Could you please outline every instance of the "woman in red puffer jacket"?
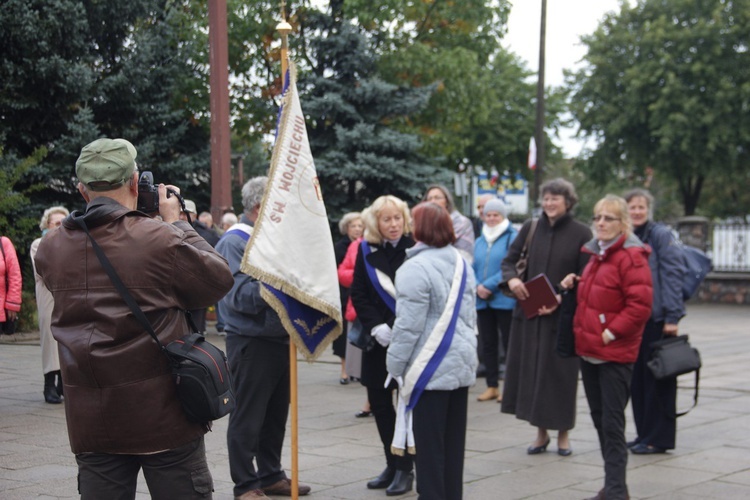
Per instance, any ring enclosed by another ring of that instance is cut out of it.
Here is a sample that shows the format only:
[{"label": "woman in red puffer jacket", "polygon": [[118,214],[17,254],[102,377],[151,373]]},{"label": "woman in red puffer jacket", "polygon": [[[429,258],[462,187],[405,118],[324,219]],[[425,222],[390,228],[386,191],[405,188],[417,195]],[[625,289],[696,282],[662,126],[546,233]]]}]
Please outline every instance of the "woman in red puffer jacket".
[{"label": "woman in red puffer jacket", "polygon": [[652,282],[648,259],[650,249],[632,234],[632,227],[625,200],[613,195],[608,195],[595,205],[593,218],[595,238],[586,244],[581,251],[592,255],[580,278],[569,274],[562,282],[562,287],[571,288],[577,279],[577,307],[574,319],[574,329],[577,354],[582,358],[581,369],[584,386],[593,421],[598,433],[602,454],[605,461],[605,486],[593,499],[619,500],[629,498],[626,481],[627,450],[625,436],[625,408],[629,399],[633,365],[637,358],[644,326],[651,314],[652,300]]}]

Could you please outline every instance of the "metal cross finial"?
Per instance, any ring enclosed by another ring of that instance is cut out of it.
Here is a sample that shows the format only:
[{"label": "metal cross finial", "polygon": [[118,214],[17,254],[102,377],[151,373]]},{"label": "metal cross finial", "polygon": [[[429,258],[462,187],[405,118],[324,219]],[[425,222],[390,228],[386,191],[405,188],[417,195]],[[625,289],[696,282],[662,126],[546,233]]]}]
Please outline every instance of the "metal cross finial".
[{"label": "metal cross finial", "polygon": [[286,4],[285,0],[280,0],[281,12],[281,16],[283,21],[286,21],[286,17],[285,8]]}]

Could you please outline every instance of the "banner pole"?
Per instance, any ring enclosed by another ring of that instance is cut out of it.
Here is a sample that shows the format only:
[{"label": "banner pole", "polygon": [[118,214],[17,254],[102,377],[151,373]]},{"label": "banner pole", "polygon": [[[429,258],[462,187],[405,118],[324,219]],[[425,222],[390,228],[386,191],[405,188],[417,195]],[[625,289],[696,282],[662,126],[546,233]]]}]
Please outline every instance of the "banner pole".
[{"label": "banner pole", "polygon": [[[297,357],[296,346],[290,337],[289,348],[290,403],[291,423],[290,427],[291,433],[291,499],[297,500],[299,495],[298,436],[298,410],[297,371]],[[281,11],[282,21],[275,27],[281,36],[281,84],[282,92],[286,83],[286,79],[288,66],[288,34],[292,31],[292,27],[286,20],[285,1],[281,0]]]}]

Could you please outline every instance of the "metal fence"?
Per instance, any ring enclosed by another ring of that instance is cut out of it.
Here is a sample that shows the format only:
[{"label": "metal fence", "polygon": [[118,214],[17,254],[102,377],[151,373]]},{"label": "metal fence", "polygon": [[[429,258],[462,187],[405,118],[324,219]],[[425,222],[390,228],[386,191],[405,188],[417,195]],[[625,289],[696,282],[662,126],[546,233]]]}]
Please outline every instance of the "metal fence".
[{"label": "metal fence", "polygon": [[713,262],[714,271],[723,272],[750,272],[750,224],[740,223],[712,223],[711,257]]}]

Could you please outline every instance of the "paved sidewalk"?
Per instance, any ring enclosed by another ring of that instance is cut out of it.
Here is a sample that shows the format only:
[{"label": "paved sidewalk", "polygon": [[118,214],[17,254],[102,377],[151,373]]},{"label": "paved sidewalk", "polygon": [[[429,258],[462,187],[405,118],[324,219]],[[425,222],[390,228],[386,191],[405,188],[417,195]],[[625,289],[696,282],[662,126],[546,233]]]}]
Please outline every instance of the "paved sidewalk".
[{"label": "paved sidewalk", "polygon": [[[699,406],[679,420],[677,449],[665,455],[629,456],[628,482],[632,499],[750,499],[750,307],[699,304],[688,306],[688,315],[680,325],[703,355]],[[554,434],[550,452],[532,457],[524,451],[536,434],[533,428],[512,416],[500,414],[498,403],[475,401],[484,388],[482,380],[470,390],[464,493],[466,499],[581,499],[595,494],[603,484],[603,466],[582,386],[579,386],[577,427],[570,433],[574,454],[566,459],[556,454]],[[32,334],[21,338],[0,340],[0,498],[7,500],[38,498],[77,498],[75,461],[68,444],[63,405],[48,405],[42,399],[41,354]],[[384,462],[373,418],[358,419],[353,416],[365,399],[365,391],[359,384],[339,385],[339,361],[329,353],[313,364],[299,362],[300,440],[299,460],[301,481],[313,487],[312,499],[385,499],[384,491],[367,491],[364,483],[383,469]],[[233,499],[225,442],[227,419],[219,420],[206,438],[208,458],[215,483],[215,500]],[[689,407],[692,396],[692,374],[680,379],[679,407]],[[140,481],[138,499],[150,498],[144,482]],[[628,439],[633,437],[632,419],[628,408]],[[288,470],[291,462],[287,443],[283,461]],[[211,334],[211,340],[223,346],[223,338]],[[415,492],[400,498],[417,498]]]}]

